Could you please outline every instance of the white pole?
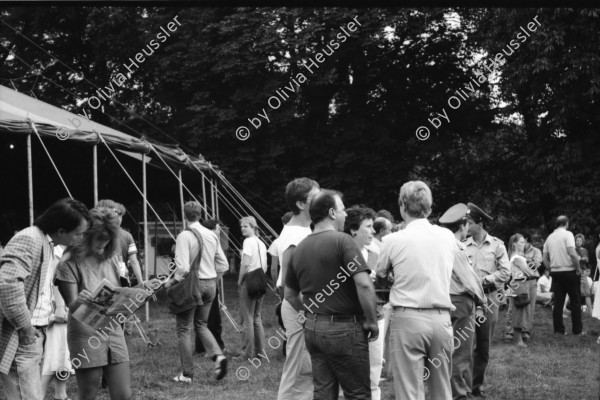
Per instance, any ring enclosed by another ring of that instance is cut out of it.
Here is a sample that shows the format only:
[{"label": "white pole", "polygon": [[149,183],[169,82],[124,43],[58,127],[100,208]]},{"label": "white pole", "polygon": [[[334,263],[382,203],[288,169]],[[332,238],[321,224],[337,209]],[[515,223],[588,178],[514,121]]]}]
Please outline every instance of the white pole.
[{"label": "white pole", "polygon": [[208,219],[207,204],[206,195],[206,191],[204,174],[202,172],[202,191],[203,195],[204,211],[205,219]]},{"label": "white pole", "polygon": [[[142,154],[142,158],[143,186],[143,199],[144,203],[143,208],[144,232],[144,280],[148,280],[148,256],[149,250],[148,229],[147,206],[147,193],[146,170],[146,158],[145,154]],[[146,322],[149,321],[149,304],[150,303],[146,302],[145,307],[146,318]]]},{"label": "white pole", "polygon": [[31,134],[28,134],[27,139],[27,154],[28,176],[28,183],[29,205],[29,212],[30,226],[32,226],[34,222],[34,216],[33,193],[32,170],[32,155],[31,138]]},{"label": "white pole", "polygon": [[93,147],[93,169],[94,191],[94,205],[98,203],[98,176],[97,155],[97,146],[96,143]]}]

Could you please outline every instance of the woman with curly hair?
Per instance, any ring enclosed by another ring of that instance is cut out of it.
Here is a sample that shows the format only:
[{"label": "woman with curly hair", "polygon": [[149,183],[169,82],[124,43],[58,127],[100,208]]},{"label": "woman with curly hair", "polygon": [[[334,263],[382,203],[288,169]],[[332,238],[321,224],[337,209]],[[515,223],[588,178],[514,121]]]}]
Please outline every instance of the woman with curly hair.
[{"label": "woman with curly hair", "polygon": [[[375,270],[377,263],[378,253],[374,253],[369,250],[375,233],[373,226],[375,213],[370,208],[362,207],[352,207],[346,210],[347,216],[345,221],[344,232],[352,236],[358,248],[359,248],[371,271]],[[381,390],[379,384],[383,367],[384,340],[385,336],[384,307],[385,302],[378,298],[377,311],[377,317],[380,334],[376,340],[369,343],[370,379],[372,400],[378,400],[381,398]],[[372,271],[371,279],[375,280],[375,275]]]},{"label": "woman with curly hair", "polygon": [[[93,223],[92,227],[84,233],[83,238],[67,249],[57,268],[56,279],[61,293],[67,305],[72,308],[76,301],[88,302],[92,300],[91,293],[104,278],[116,287],[120,286],[119,259],[116,254],[118,247],[118,217],[114,211],[104,208],[97,208],[90,211]],[[129,357],[122,327],[118,324],[111,324],[111,329],[106,331],[106,336],[101,336],[91,327],[77,320],[69,313],[67,325],[67,339],[78,386],[79,400],[92,400],[96,398],[102,375],[104,375],[109,391],[111,400],[127,400],[131,398]]]}]

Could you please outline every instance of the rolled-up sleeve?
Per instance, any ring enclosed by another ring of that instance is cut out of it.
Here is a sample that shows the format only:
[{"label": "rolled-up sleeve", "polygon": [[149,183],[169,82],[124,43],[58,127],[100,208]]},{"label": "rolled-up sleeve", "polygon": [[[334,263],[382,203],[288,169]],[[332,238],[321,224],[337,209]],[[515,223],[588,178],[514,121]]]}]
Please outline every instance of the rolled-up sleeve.
[{"label": "rolled-up sleeve", "polygon": [[184,231],[180,233],[177,237],[176,241],[175,256],[175,264],[177,268],[174,276],[176,280],[182,280],[185,275],[190,271],[190,256],[189,252],[190,248],[190,241],[188,236],[192,234]]},{"label": "rolled-up sleeve", "polygon": [[390,269],[391,265],[390,254],[391,245],[391,241],[387,240],[382,243],[381,249],[377,264],[376,271],[377,276],[382,278],[386,278]]}]

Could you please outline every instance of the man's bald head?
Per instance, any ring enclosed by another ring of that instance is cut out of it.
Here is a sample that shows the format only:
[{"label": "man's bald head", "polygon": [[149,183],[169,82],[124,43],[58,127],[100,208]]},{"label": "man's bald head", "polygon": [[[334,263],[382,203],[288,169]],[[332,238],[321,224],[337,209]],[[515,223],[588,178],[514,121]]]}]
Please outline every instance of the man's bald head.
[{"label": "man's bald head", "polygon": [[384,217],[377,217],[374,222],[373,224],[373,228],[375,231],[375,235],[380,239],[390,233],[393,226],[391,221]]}]

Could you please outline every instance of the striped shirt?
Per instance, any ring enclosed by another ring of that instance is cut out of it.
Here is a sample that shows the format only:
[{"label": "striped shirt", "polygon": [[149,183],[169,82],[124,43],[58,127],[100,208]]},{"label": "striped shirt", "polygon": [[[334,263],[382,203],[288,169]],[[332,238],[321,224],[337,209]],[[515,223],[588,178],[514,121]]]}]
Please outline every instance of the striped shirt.
[{"label": "striped shirt", "polygon": [[53,284],[52,283],[56,267],[62,255],[63,250],[61,246],[54,246],[50,236],[46,234],[45,237],[51,250],[52,258],[49,263],[46,271],[46,275],[40,283],[38,297],[36,305],[32,311],[31,324],[34,326],[47,326],[49,322],[49,318],[52,313],[52,288]]},{"label": "striped shirt", "polygon": [[431,224],[426,218],[411,221],[405,229],[386,236],[381,247],[381,251],[377,265],[377,274],[381,277],[386,277],[389,269],[393,267],[394,281],[390,294],[390,305],[395,306],[401,306],[413,308],[441,308],[454,310],[449,294],[451,277],[454,261],[456,242],[454,235],[447,229]]}]

